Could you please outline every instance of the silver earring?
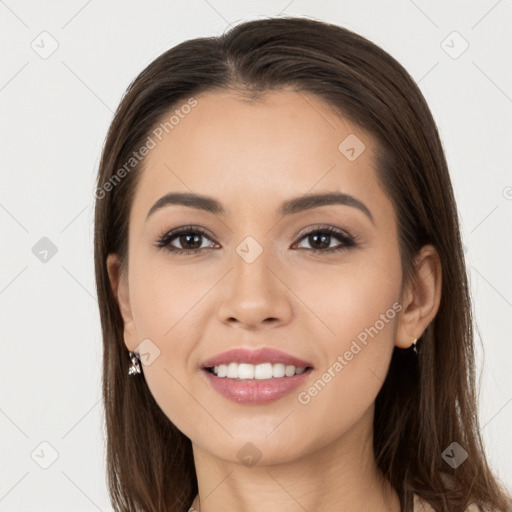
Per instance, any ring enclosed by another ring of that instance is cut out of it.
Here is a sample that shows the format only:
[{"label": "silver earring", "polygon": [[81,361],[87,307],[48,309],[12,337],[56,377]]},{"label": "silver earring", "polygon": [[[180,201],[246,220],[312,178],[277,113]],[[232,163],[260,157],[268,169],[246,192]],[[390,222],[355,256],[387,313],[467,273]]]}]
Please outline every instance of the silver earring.
[{"label": "silver earring", "polygon": [[133,375],[140,374],[141,372],[141,368],[140,363],[139,354],[129,351],[129,355],[131,360],[131,365],[129,368],[128,373],[129,375]]},{"label": "silver earring", "polygon": [[412,344],[414,352],[415,352],[416,355],[417,353],[417,338],[415,338]]}]

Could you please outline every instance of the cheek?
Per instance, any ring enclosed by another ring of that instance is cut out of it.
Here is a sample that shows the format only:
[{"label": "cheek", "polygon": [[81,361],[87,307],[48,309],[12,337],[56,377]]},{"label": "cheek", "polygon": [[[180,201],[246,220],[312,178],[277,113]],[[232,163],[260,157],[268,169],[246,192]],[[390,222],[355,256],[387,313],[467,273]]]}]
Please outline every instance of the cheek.
[{"label": "cheek", "polygon": [[[398,317],[402,307],[400,303],[401,266],[398,257],[382,253],[377,264],[366,257],[353,264],[316,272],[315,279],[309,279],[296,294],[307,298],[308,304],[318,316],[322,323],[317,322],[317,334],[314,338],[322,358],[321,367],[317,369],[317,377],[312,386],[303,389],[297,401],[307,409],[316,413],[307,421],[316,422],[315,418],[323,418],[336,429],[341,427],[340,422],[346,422],[347,428],[371,406],[385,379],[394,347]],[[310,329],[314,322],[309,322]]]},{"label": "cheek", "polygon": [[151,364],[143,364],[144,377],[155,400],[166,416],[180,429],[187,430],[187,418],[182,411],[189,411],[191,406],[191,396],[188,392],[191,368],[188,364],[190,354],[201,336],[205,323],[197,317],[201,312],[201,300],[210,287],[208,278],[203,277],[199,278],[194,272],[187,271],[186,267],[173,266],[164,258],[156,260],[154,256],[151,264],[144,265],[134,257],[130,279],[130,297],[133,316],[139,342],[146,339],[152,340],[148,345],[151,356]]},{"label": "cheek", "polygon": [[169,344],[183,328],[183,325],[190,323],[190,318],[194,318],[194,308],[209,287],[209,282],[185,265],[179,265],[168,260],[162,255],[142,255],[138,263],[134,257],[133,268],[136,269],[130,277],[130,296],[135,322],[139,335],[161,341],[164,346]]},{"label": "cheek", "polygon": [[[359,252],[352,255],[340,264],[335,266],[326,266],[308,264],[299,269],[292,269],[289,280],[294,283],[293,290],[317,320],[316,336],[324,340],[326,352],[331,352],[330,348],[341,349],[359,336],[363,342],[368,329],[376,326],[380,339],[393,337],[392,331],[397,319],[397,306],[392,306],[400,299],[401,285],[401,268],[398,255],[382,252],[378,256]],[[293,273],[299,274],[294,278]],[[373,328],[372,333],[376,334]]]}]

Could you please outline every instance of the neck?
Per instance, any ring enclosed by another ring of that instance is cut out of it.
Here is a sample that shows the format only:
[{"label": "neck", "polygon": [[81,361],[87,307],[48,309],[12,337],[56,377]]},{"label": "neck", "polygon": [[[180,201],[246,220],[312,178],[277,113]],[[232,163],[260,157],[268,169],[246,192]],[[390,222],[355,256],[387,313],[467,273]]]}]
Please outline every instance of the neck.
[{"label": "neck", "polygon": [[[291,460],[274,460],[265,464],[247,466],[235,461],[218,458],[211,453],[192,443],[199,490],[199,494],[192,505],[197,512],[215,512],[230,509],[246,512],[274,512],[285,510],[301,512],[305,510],[349,512],[367,511],[380,512],[401,512],[397,494],[383,477],[376,466],[373,453],[372,431],[373,409],[353,429],[328,444],[309,451],[305,449],[301,456]],[[278,453],[277,446],[271,451]]]}]

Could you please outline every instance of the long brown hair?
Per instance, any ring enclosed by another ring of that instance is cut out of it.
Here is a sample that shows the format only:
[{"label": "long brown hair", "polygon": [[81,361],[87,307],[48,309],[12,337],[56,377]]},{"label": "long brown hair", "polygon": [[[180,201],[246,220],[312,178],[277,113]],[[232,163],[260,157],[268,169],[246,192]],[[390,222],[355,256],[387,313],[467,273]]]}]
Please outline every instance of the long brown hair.
[{"label": "long brown hair", "polygon": [[[105,258],[115,252],[126,269],[129,211],[142,164],[131,160],[166,113],[204,91],[228,90],[251,97],[284,87],[317,95],[338,113],[369,132],[378,144],[377,161],[379,180],[394,205],[398,221],[401,260],[405,282],[413,278],[414,257],[425,243],[434,244],[442,264],[442,296],[438,313],[418,341],[416,354],[395,348],[389,372],[375,403],[374,448],[377,465],[399,494],[402,510],[411,512],[413,493],[423,497],[438,512],[462,512],[469,503],[502,511],[508,510],[509,498],[488,467],[478,429],[471,304],[456,207],[449,174],[437,128],[423,96],[413,79],[395,59],[370,41],[342,27],[307,18],[285,17],[262,19],[239,24],[220,37],[201,38],[183,42],[158,57],[130,84],[115,114],[106,139],[98,173],[95,215],[95,270],[104,346],[103,369],[103,393],[106,421],[108,486],[115,510],[135,512],[187,511],[198,490],[190,440],[172,424],[155,402],[143,376],[128,376],[129,358],[123,339],[123,321],[109,281]],[[454,470],[441,456],[444,450],[456,441],[470,456]]]}]

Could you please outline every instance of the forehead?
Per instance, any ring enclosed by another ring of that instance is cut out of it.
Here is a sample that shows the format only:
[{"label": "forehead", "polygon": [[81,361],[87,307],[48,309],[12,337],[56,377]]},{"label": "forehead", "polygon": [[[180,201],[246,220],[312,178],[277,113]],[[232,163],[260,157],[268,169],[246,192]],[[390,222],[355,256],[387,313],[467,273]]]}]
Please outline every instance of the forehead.
[{"label": "forehead", "polygon": [[218,197],[224,202],[229,212],[229,201],[242,201],[247,208],[257,209],[275,199],[277,203],[289,197],[328,190],[344,192],[371,200],[373,195],[382,194],[377,183],[374,159],[374,140],[360,128],[335,112],[333,108],[314,95],[289,90],[269,91],[257,100],[249,100],[229,91],[209,92],[195,96],[195,106],[181,110],[181,106],[191,104],[186,99],[174,106],[161,120],[160,131],[150,134],[155,144],[145,159],[133,206],[149,208],[161,195],[173,191],[194,192]]}]

